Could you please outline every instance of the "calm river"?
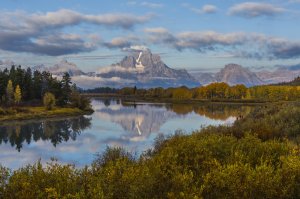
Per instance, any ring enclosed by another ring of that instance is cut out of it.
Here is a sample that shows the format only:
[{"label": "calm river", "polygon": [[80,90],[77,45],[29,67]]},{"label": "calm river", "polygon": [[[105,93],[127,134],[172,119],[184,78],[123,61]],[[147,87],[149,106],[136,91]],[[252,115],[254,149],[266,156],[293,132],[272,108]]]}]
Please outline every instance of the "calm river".
[{"label": "calm river", "polygon": [[33,163],[40,159],[42,162],[46,162],[55,157],[60,163],[72,163],[79,167],[83,166],[92,162],[96,153],[104,151],[107,146],[120,146],[138,154],[150,148],[153,144],[154,140],[159,134],[170,135],[179,130],[188,133],[208,125],[218,125],[222,124],[229,125],[234,122],[237,116],[246,114],[250,111],[251,107],[247,106],[231,105],[211,105],[167,104],[137,103],[124,103],[120,100],[116,100],[93,99],[92,103],[95,111],[93,115],[69,118],[47,119],[35,121],[27,121],[4,123],[0,124],[0,165],[15,169],[30,163]]}]

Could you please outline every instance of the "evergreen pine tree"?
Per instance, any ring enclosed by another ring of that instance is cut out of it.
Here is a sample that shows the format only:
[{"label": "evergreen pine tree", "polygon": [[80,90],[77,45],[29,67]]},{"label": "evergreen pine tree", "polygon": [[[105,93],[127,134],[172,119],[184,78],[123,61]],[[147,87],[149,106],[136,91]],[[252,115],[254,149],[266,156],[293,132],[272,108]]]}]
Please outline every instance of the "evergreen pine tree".
[{"label": "evergreen pine tree", "polygon": [[62,88],[62,92],[59,100],[59,105],[66,105],[70,100],[72,90],[71,87],[72,81],[71,83],[71,78],[69,74],[70,73],[65,73],[62,79],[61,84]]}]

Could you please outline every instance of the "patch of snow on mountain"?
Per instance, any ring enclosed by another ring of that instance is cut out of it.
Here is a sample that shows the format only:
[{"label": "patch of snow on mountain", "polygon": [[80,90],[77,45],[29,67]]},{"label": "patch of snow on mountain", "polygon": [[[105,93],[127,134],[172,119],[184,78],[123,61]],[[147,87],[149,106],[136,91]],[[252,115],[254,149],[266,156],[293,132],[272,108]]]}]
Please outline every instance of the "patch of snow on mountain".
[{"label": "patch of snow on mountain", "polygon": [[137,60],[136,61],[136,65],[135,66],[138,70],[139,71],[144,71],[145,66],[143,65],[141,61],[141,57],[143,53],[144,52],[140,52]]}]

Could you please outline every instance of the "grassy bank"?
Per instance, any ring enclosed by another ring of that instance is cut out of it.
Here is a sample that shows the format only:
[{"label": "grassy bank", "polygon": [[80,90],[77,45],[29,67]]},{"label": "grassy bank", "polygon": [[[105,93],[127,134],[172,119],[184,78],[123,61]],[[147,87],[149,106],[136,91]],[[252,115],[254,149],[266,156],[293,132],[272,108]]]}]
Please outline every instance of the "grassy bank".
[{"label": "grassy bank", "polygon": [[45,107],[23,107],[21,108],[17,108],[1,109],[0,114],[0,121],[2,122],[4,121],[21,120],[39,119],[46,118],[65,117],[82,115],[87,114],[89,114],[93,111],[84,111],[77,108],[62,108],[58,107],[53,109],[54,110],[46,110]]}]

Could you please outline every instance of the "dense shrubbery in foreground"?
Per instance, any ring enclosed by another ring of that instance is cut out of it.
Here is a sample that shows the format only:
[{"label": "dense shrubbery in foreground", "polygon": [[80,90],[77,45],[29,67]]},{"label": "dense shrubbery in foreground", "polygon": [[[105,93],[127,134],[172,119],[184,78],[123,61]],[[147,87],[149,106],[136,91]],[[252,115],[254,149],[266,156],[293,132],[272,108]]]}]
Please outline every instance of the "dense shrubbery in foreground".
[{"label": "dense shrubbery in foreground", "polygon": [[[300,115],[300,109],[289,105],[279,106],[257,110],[245,118],[238,121],[231,127],[210,127],[199,132],[195,132],[191,135],[175,135],[169,138],[157,138],[154,148],[144,153],[138,158],[120,148],[108,148],[104,154],[98,156],[91,166],[81,169],[77,169],[71,165],[59,165],[55,161],[44,167],[39,163],[13,171],[4,168],[0,169],[0,198],[7,198],[300,198],[300,150],[299,145],[284,138],[300,131],[299,121]],[[275,133],[276,140],[265,138],[261,132]],[[251,122],[254,126],[251,130],[246,130]],[[237,128],[241,128],[240,133],[236,134]],[[259,124],[252,123],[262,120]],[[264,137],[265,142],[258,137]],[[285,128],[282,127],[285,121]],[[277,132],[284,132],[278,135]]]}]

